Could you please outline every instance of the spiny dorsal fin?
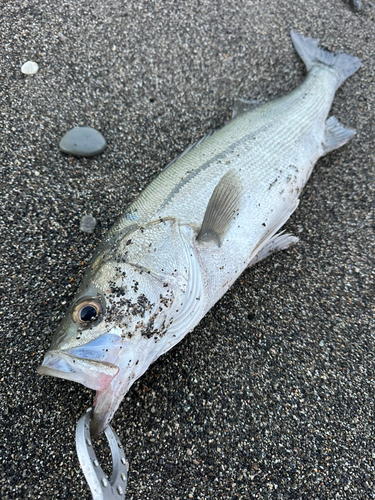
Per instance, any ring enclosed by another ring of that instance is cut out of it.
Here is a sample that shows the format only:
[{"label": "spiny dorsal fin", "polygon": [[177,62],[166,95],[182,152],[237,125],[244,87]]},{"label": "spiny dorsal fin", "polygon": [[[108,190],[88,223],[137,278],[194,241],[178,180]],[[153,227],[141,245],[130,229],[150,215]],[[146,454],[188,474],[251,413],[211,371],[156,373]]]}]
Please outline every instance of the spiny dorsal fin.
[{"label": "spiny dorsal fin", "polygon": [[202,144],[206,139],[212,135],[213,131],[211,130],[204,136],[201,139],[194,143],[190,145],[180,154],[169,163],[165,166],[163,170],[166,170],[178,160],[180,159],[195,148]]},{"label": "spiny dorsal fin", "polygon": [[242,193],[242,188],[239,177],[235,170],[231,169],[224,175],[214,190],[208,204],[200,231],[196,240],[203,241],[214,241],[217,245],[221,246],[225,235],[238,214],[240,200]]},{"label": "spiny dorsal fin", "polygon": [[258,100],[247,100],[240,98],[234,98],[234,102],[232,115],[232,119],[233,119],[238,116],[242,115],[242,114],[255,108],[262,104],[263,104],[263,102]]}]

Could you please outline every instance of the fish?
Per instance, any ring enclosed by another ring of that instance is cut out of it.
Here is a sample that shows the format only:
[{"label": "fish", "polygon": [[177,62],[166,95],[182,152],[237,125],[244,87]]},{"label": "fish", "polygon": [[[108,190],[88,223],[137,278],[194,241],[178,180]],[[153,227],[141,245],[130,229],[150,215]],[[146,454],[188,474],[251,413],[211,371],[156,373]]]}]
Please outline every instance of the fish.
[{"label": "fish", "polygon": [[40,374],[58,377],[77,382],[96,391],[91,424],[92,437],[105,430],[125,395],[135,381],[141,377],[150,365],[184,338],[227,291],[244,270],[277,251],[285,250],[299,239],[281,229],[298,206],[300,194],[319,158],[344,145],[355,135],[355,131],[344,127],[335,116],[328,117],[336,89],[362,65],[357,57],[339,52],[333,53],[319,47],[318,42],[292,31],[291,36],[294,47],[306,66],[307,76],[300,86],[287,95],[266,103],[236,99],[231,121],[187,150],[162,170],[110,229],[94,254],[76,295],[57,330],[38,370]]}]

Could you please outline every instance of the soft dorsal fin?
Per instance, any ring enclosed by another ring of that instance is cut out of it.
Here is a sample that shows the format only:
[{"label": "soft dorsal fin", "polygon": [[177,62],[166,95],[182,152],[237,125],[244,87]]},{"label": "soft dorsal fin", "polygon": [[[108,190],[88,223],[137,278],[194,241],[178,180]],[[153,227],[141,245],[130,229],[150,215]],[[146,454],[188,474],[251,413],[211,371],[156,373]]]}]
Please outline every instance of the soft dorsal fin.
[{"label": "soft dorsal fin", "polygon": [[208,204],[200,231],[197,238],[200,241],[214,241],[217,245],[221,246],[225,235],[230,227],[233,221],[238,215],[240,200],[242,193],[242,186],[237,172],[232,168],[224,175],[214,190]]},{"label": "soft dorsal fin", "polygon": [[262,104],[263,104],[263,102],[259,100],[247,100],[240,98],[234,98],[234,102],[232,115],[232,119],[233,119],[238,116],[242,115],[242,114],[255,108]]}]

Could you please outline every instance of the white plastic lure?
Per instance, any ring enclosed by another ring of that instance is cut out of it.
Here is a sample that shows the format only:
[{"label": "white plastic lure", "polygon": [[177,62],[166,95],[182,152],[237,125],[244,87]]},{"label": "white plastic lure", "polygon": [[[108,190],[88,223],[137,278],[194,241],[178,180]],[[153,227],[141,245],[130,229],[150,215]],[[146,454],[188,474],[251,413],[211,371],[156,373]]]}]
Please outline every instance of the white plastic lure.
[{"label": "white plastic lure", "polygon": [[361,66],[356,57],[342,53],[334,54],[319,48],[316,41],[292,32],[294,46],[306,65],[308,74],[304,82],[289,95],[265,104],[237,100],[231,122],[187,151],[173,162],[150,184],[109,232],[94,257],[77,294],[53,339],[39,372],[79,382],[97,391],[91,428],[93,436],[104,430],[130,387],[158,357],[170,349],[195,327],[206,313],[223,295],[245,269],[275,251],[285,249],[297,241],[296,237],[279,232],[298,205],[298,198],[318,158],[343,145],[356,133],[343,127],[335,117],[327,118],[337,88]]}]

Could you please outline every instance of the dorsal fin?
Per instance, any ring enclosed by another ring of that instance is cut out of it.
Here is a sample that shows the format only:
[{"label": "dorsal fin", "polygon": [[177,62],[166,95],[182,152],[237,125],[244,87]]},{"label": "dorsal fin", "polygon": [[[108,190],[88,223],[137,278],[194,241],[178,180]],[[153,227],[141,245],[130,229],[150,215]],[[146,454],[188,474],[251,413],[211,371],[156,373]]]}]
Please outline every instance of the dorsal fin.
[{"label": "dorsal fin", "polygon": [[214,241],[217,245],[221,246],[225,235],[230,227],[233,221],[238,215],[240,200],[242,193],[242,186],[237,172],[232,168],[224,175],[214,190],[209,201],[204,217],[203,222],[197,240],[201,241]]},{"label": "dorsal fin", "polygon": [[233,110],[232,115],[232,119],[233,119],[238,116],[242,115],[242,114],[255,108],[262,104],[263,104],[263,102],[258,100],[247,100],[240,98],[234,98]]},{"label": "dorsal fin", "polygon": [[166,170],[178,160],[184,156],[196,147],[203,143],[206,139],[212,135],[213,131],[209,131],[208,133],[196,142],[190,145],[181,153],[164,167],[163,171]]}]

